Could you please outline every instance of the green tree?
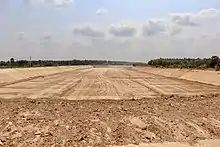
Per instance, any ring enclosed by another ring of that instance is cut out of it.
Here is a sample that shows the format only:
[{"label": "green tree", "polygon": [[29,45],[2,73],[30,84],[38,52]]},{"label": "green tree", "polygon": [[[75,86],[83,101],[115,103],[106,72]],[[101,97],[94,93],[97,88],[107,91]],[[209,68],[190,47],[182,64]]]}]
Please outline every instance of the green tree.
[{"label": "green tree", "polygon": [[210,67],[214,68],[218,63],[219,61],[219,57],[217,56],[212,56],[211,58]]},{"label": "green tree", "polygon": [[15,59],[14,58],[10,58],[10,63],[13,64],[15,63]]}]

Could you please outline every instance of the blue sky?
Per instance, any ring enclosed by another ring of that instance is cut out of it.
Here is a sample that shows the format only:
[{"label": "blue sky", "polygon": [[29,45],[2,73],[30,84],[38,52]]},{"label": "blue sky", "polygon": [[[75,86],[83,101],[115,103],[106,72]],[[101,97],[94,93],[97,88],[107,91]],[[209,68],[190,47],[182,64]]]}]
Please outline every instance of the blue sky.
[{"label": "blue sky", "polygon": [[[202,57],[220,53],[218,49],[220,45],[218,40],[220,32],[217,25],[220,25],[220,0],[186,0],[182,1],[172,0],[95,0],[28,0],[1,0],[0,3],[0,40],[0,60],[6,60],[12,56],[19,59],[26,58],[31,55],[37,59],[66,59],[79,58],[125,60],[134,60],[143,61],[162,56],[167,57]],[[157,45],[159,41],[162,45]],[[212,44],[212,49],[208,48]],[[2,48],[8,48],[4,51]]]},{"label": "blue sky", "polygon": [[0,16],[9,21],[16,23],[25,23],[25,21],[31,21],[33,24],[39,21],[43,21],[40,23],[45,23],[45,24],[49,22],[56,26],[57,25],[71,23],[81,23],[94,21],[94,22],[98,23],[103,20],[97,17],[94,12],[98,9],[102,7],[108,9],[111,13],[111,18],[105,21],[112,21],[135,20],[145,20],[156,17],[161,18],[167,17],[167,14],[171,13],[190,12],[196,12],[203,9],[214,8],[218,9],[220,6],[220,0],[186,0],[182,1],[172,0],[153,0],[137,0],[139,1],[131,0],[79,0],[75,0],[74,4],[69,6],[65,8],[61,8],[58,10],[53,7],[49,7],[44,5],[32,6],[23,4],[22,0],[8,0],[7,4],[3,9]]}]

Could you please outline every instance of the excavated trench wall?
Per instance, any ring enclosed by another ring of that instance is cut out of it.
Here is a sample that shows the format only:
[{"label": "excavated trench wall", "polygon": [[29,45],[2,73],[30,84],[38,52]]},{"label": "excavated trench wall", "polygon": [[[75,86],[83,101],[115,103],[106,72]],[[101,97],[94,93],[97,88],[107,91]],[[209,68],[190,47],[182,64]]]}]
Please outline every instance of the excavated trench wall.
[{"label": "excavated trench wall", "polygon": [[4,69],[0,69],[0,85],[3,84],[12,83],[18,81],[41,76],[45,76],[58,73],[64,72],[68,71],[73,70],[84,68],[91,68],[88,66],[60,66],[58,67],[44,67],[26,68],[20,68]]},{"label": "excavated trench wall", "polygon": [[205,70],[193,69],[180,69],[162,68],[158,68],[146,67],[144,68],[136,68],[136,69],[145,71],[149,73],[151,73],[168,77],[173,77],[187,80],[200,82],[220,86],[220,71]]}]

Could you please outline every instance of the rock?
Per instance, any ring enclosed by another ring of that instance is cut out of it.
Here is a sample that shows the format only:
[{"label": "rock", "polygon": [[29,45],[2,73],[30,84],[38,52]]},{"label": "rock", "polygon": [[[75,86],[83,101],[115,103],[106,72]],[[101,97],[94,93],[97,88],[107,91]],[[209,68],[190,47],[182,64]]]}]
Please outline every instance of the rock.
[{"label": "rock", "polygon": [[35,104],[36,102],[36,100],[31,100],[28,102]]},{"label": "rock", "polygon": [[70,126],[68,125],[64,127],[67,129],[65,130],[69,130],[70,128]]},{"label": "rock", "polygon": [[129,120],[133,125],[138,127],[142,129],[145,128],[146,128],[146,124],[140,119],[137,117],[132,117],[130,118],[129,119]]},{"label": "rock", "polygon": [[41,135],[41,133],[42,132],[39,131],[35,132],[35,135]]},{"label": "rock", "polygon": [[147,140],[153,140],[157,137],[156,136],[154,133],[147,131],[143,133],[145,134],[144,135]]},{"label": "rock", "polygon": [[42,136],[53,136],[52,132],[47,132]]},{"label": "rock", "polygon": [[8,125],[10,126],[14,123],[11,122],[9,122]]},{"label": "rock", "polygon": [[55,126],[59,126],[60,124],[59,120],[55,120],[54,122]]},{"label": "rock", "polygon": [[4,145],[0,139],[0,146],[3,146]]}]

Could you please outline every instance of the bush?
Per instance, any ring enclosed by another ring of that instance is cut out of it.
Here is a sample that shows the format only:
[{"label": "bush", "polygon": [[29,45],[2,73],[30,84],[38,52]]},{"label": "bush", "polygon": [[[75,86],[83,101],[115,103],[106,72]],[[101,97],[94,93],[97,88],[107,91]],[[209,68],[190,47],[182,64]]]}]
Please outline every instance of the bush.
[{"label": "bush", "polygon": [[[206,58],[202,59],[198,58],[195,59],[191,58],[184,58],[180,59],[176,58],[161,58],[149,61],[148,64],[149,65],[157,67],[161,66],[162,67],[179,68],[216,68],[214,67],[218,68],[220,65],[220,60],[218,56],[213,56],[210,58]],[[215,66],[217,65],[218,67]]]}]

